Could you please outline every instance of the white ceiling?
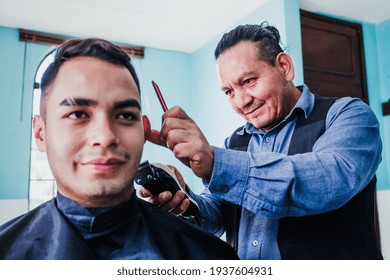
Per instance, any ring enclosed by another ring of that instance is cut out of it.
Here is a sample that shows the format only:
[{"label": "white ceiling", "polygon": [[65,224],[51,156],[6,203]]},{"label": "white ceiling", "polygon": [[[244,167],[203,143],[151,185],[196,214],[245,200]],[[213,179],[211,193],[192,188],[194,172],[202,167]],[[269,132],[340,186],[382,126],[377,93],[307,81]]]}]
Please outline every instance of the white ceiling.
[{"label": "white ceiling", "polygon": [[[136,0],[0,0],[0,26],[5,26],[79,37],[88,37],[95,36],[122,43],[191,53],[228,28],[243,17],[270,0]],[[390,18],[390,0],[299,0],[300,7],[305,10],[329,14],[370,23],[377,23]]]}]

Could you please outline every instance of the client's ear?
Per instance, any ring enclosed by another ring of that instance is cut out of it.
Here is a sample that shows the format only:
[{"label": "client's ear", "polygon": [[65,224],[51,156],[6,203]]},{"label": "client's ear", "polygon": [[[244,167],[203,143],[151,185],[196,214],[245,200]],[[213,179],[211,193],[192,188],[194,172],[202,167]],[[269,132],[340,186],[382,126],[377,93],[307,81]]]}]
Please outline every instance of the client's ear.
[{"label": "client's ear", "polygon": [[148,140],[151,133],[151,125],[149,120],[147,116],[145,115],[143,115],[142,118],[143,124],[144,136],[145,142]]},{"label": "client's ear", "polygon": [[38,115],[35,115],[33,119],[33,124],[34,136],[38,150],[42,152],[46,152],[45,132],[45,123],[42,117]]}]

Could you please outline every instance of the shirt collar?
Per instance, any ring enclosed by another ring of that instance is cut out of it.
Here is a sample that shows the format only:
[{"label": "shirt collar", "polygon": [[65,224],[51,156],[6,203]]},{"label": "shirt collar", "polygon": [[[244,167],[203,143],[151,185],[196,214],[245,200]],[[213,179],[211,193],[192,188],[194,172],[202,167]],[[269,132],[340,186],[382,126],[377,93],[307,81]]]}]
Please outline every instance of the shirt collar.
[{"label": "shirt collar", "polygon": [[291,116],[294,112],[300,110],[304,112],[305,118],[309,118],[308,117],[311,113],[314,107],[314,103],[315,97],[314,99],[314,94],[311,93],[308,87],[305,84],[297,87],[302,93],[296,104],[293,109],[287,117]]},{"label": "shirt collar", "polygon": [[125,224],[137,214],[137,198],[134,191],[130,200],[120,205],[113,207],[94,208],[84,207],[58,193],[56,198],[57,204],[59,209],[67,219],[70,222],[74,225],[81,235],[82,235],[86,238],[90,238],[111,232]]},{"label": "shirt collar", "polygon": [[[305,118],[309,118],[308,117],[311,113],[314,107],[314,94],[311,93],[308,87],[304,84],[296,87],[302,92],[302,93],[300,97],[292,110],[281,123],[284,122],[289,119],[295,114],[301,111],[304,113]],[[245,131],[247,134],[252,134],[256,133],[261,134],[265,134],[265,132],[261,129],[256,128],[255,126],[248,122],[241,128],[237,132],[238,135],[243,135]]]}]

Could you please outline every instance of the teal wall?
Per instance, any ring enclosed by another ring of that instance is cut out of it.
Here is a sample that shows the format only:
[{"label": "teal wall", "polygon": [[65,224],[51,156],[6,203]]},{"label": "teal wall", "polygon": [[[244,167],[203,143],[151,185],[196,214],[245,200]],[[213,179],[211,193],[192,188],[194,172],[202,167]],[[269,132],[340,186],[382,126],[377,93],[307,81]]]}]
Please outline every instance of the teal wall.
[{"label": "teal wall", "polygon": [[[390,41],[390,19],[377,25],[376,30],[376,34],[378,50],[378,65],[379,71],[378,75],[380,82],[380,92],[381,94],[379,102],[390,102],[390,55],[389,51]],[[381,177],[384,178],[383,182],[379,187],[390,189],[390,144],[390,115],[383,116],[383,119],[381,120],[382,130],[382,138],[385,146],[383,156],[383,163],[381,167]],[[377,110],[379,116],[382,110],[381,106]]]},{"label": "teal wall", "polygon": [[[243,122],[232,110],[224,94],[220,91],[213,56],[214,49],[222,34],[220,34],[197,51],[191,54],[146,48],[144,59],[133,59],[133,63],[140,78],[143,113],[148,115],[154,129],[160,129],[162,110],[150,83],[153,79],[158,83],[169,107],[179,104],[196,121],[212,145],[221,146],[226,136]],[[0,199],[27,199],[28,195],[32,102],[33,83],[36,70],[42,60],[52,48],[47,46],[29,43],[19,42],[17,29],[0,27],[0,92],[2,99],[0,103],[0,130],[2,134],[0,138]],[[381,103],[390,99],[390,71],[388,67],[390,60],[388,52],[390,28],[390,21],[375,25],[363,23],[363,31],[370,105],[380,121],[382,138],[384,143],[383,161],[378,171],[378,189],[390,189],[389,179],[390,153],[389,145],[390,127],[390,116],[383,117]],[[301,84],[303,80],[299,10],[298,0],[270,0],[235,24],[227,28],[227,32],[237,24],[259,23],[265,20],[279,28],[282,42],[293,59],[295,67],[295,84]],[[160,162],[176,165],[183,174],[189,184],[196,191],[201,190],[202,186],[200,179],[194,176],[191,171],[175,158],[169,150],[146,143],[143,158],[153,162]]]},{"label": "teal wall", "polygon": [[383,63],[390,58],[389,54],[383,51],[390,42],[386,42],[380,38],[383,36],[389,37],[390,29],[387,30],[387,34],[382,30],[380,30],[380,25],[377,25],[362,23],[363,27],[363,34],[367,83],[370,108],[371,107],[376,115],[380,124],[380,130],[383,146],[382,161],[378,169],[377,174],[378,181],[377,186],[378,189],[390,189],[389,177],[390,157],[389,141],[390,129],[390,118],[382,115],[382,104],[385,100],[390,98],[389,85],[385,85],[384,81],[387,74]]},{"label": "teal wall", "polygon": [[30,43],[19,42],[19,38],[18,30],[8,28],[0,27],[0,92],[1,96],[0,109],[1,114],[0,123],[0,130],[2,134],[0,138],[0,153],[1,157],[0,172],[0,199],[22,199],[27,197],[28,191],[30,149],[32,110],[32,103],[33,81],[36,70],[48,47]]}]

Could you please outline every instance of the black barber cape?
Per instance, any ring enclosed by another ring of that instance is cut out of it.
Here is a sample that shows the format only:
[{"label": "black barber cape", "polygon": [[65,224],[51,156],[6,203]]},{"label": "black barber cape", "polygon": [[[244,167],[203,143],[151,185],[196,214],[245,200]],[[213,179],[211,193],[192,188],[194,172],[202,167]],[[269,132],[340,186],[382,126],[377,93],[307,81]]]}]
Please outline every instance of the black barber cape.
[{"label": "black barber cape", "polygon": [[[97,210],[98,214],[94,213],[94,209],[81,207],[72,201],[58,194],[57,198],[43,204],[23,215],[8,222],[0,227],[0,259],[49,259],[53,260],[78,259],[206,259],[238,259],[236,253],[229,245],[213,235],[195,226],[180,219],[160,208],[137,198],[135,193],[128,202],[105,211]],[[82,218],[87,216],[87,220]]]}]

